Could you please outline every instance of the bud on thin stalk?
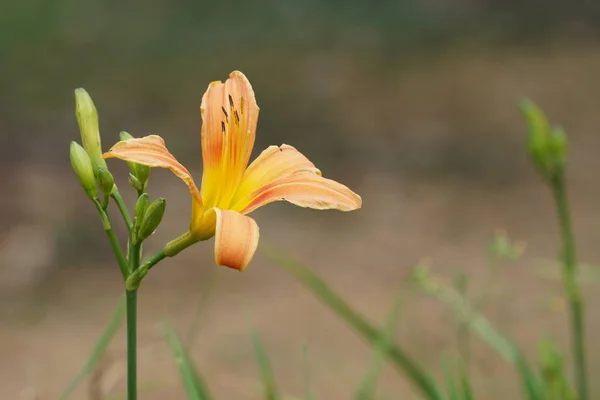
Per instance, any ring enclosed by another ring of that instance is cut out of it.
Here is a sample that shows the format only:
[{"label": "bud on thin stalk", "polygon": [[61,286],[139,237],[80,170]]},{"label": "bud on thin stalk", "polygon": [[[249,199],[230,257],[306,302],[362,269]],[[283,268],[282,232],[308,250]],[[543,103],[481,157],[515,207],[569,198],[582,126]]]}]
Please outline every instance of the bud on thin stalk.
[{"label": "bud on thin stalk", "polygon": [[[140,191],[145,191],[150,173],[150,168],[147,166],[131,162],[127,162],[128,167],[132,175],[136,177],[139,182],[141,189],[137,189],[136,185],[133,187]],[[121,131],[119,135],[121,141],[127,141],[125,140],[135,139],[132,135],[125,131]]]},{"label": "bud on thin stalk", "polygon": [[112,192],[114,188],[114,179],[112,175],[109,170],[103,167],[98,167],[98,182],[104,195],[105,196],[109,196]]},{"label": "bud on thin stalk", "polygon": [[143,190],[143,186],[142,185],[138,179],[134,174],[130,173],[129,175],[129,179],[128,181],[130,185],[131,186],[138,191],[142,191]]},{"label": "bud on thin stalk", "polygon": [[91,160],[95,175],[97,175],[99,167],[107,168],[106,163],[102,156],[101,141],[99,129],[98,116],[96,108],[91,98],[85,89],[80,88],[75,90],[76,116],[80,131],[83,145]]},{"label": "bud on thin stalk", "polygon": [[146,211],[141,224],[137,235],[139,240],[144,240],[150,236],[157,228],[162,220],[165,211],[166,205],[166,201],[164,198],[160,198],[151,203],[148,207]]},{"label": "bud on thin stalk", "polygon": [[77,143],[72,141],[70,145],[70,160],[72,167],[78,178],[87,196],[91,199],[97,198],[97,190],[92,163],[88,154],[82,146]]}]

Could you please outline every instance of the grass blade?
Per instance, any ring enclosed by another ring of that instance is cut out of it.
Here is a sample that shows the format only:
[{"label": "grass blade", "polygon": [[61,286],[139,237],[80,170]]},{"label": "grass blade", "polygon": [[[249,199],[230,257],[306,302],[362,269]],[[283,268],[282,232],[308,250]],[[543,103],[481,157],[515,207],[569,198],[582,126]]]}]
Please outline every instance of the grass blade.
[{"label": "grass blade", "polygon": [[64,400],[68,399],[77,388],[94,368],[99,361],[111,342],[119,328],[125,313],[125,301],[124,296],[119,303],[107,327],[99,339],[88,361],[70,383],[59,399]]},{"label": "grass blade", "polygon": [[453,368],[450,364],[449,357],[442,357],[442,365],[445,379],[448,392],[448,396],[449,400],[461,400],[455,381],[455,378],[453,374]]},{"label": "grass blade", "polygon": [[386,326],[382,336],[376,341],[371,362],[366,372],[360,387],[357,392],[356,400],[368,400],[374,397],[379,376],[381,372],[385,358],[389,350],[390,345],[393,341],[395,336],[400,318],[401,303],[399,295],[393,305],[387,320]]},{"label": "grass blade", "polygon": [[252,330],[251,335],[255,356],[259,364],[264,390],[264,398],[267,400],[278,400],[281,398],[277,389],[271,363],[266,350],[257,331]]},{"label": "grass blade", "polygon": [[413,277],[414,281],[421,290],[427,294],[433,296],[450,307],[457,317],[463,320],[492,348],[506,361],[512,364],[516,367],[521,378],[522,383],[529,400],[543,399],[543,387],[539,378],[531,369],[518,346],[498,332],[484,316],[478,312],[455,290],[430,274],[429,270],[424,266],[418,266]]},{"label": "grass blade", "polygon": [[[307,268],[284,254],[276,251],[270,246],[266,246],[263,239],[260,249],[266,256],[295,277],[324,303],[368,341],[373,345],[382,336],[381,332],[373,326],[362,316],[352,308],[319,277]],[[390,344],[388,355],[394,366],[409,379],[424,398],[432,400],[438,400],[443,399],[434,380],[413,360],[401,349],[397,345]]]},{"label": "grass blade", "polygon": [[210,400],[211,398],[208,388],[203,378],[196,370],[187,350],[172,326],[165,322],[165,331],[167,340],[176,359],[180,373],[187,395],[189,400]]},{"label": "grass blade", "polygon": [[305,392],[306,400],[316,400],[316,397],[312,389],[312,386],[310,376],[308,360],[308,345],[305,341],[302,348],[303,350],[303,366],[305,381]]},{"label": "grass blade", "polygon": [[459,365],[458,369],[459,373],[459,378],[462,391],[462,396],[460,397],[464,400],[472,400],[474,399],[471,385],[467,370],[465,364],[459,359]]}]

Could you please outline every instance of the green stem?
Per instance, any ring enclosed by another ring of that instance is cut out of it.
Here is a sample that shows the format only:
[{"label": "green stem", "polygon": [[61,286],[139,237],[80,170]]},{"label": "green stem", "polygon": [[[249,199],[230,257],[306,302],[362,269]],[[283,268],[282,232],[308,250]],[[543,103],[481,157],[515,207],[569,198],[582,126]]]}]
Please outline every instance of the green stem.
[{"label": "green stem", "polygon": [[131,240],[130,239],[129,246],[129,253],[128,257],[129,261],[129,266],[131,273],[132,273],[138,269],[139,267],[141,255],[141,243],[139,243],[133,244]]},{"label": "green stem", "polygon": [[126,281],[126,290],[136,290],[144,277],[152,267],[168,256],[163,249],[153,256],[140,267],[133,271],[129,276]]},{"label": "green stem", "polygon": [[570,307],[570,312],[572,336],[572,346],[575,363],[575,377],[578,396],[578,400],[587,400],[588,396],[587,375],[585,353],[583,305],[583,301],[577,277],[577,264],[574,235],[572,225],[567,199],[564,174],[557,174],[551,181],[551,185],[556,204],[562,240],[563,277],[568,300]]},{"label": "green stem", "polygon": [[137,400],[137,290],[138,289],[126,292],[127,328],[127,400]]},{"label": "green stem", "polygon": [[106,233],[110,243],[113,252],[117,260],[120,269],[124,278],[127,279],[129,274],[127,261],[122,251],[115,233],[113,229],[109,218],[107,214],[104,210],[101,203],[96,197],[93,201],[96,207],[101,219],[105,233]]},{"label": "green stem", "polygon": [[123,219],[124,220],[127,227],[128,232],[130,232],[132,227],[132,222],[126,205],[124,201],[119,192],[115,190],[111,195],[115,201],[118,207]]}]

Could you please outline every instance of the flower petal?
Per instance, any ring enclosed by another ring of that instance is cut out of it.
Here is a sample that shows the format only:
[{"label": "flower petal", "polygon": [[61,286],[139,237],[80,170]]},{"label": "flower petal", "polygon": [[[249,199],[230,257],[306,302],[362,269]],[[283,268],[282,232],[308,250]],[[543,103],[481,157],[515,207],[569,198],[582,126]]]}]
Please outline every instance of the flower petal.
[{"label": "flower petal", "polygon": [[230,74],[230,78],[224,83],[217,81],[210,84],[202,99],[201,112],[203,121],[201,135],[203,163],[202,195],[207,207],[213,207],[227,208],[247,166],[254,144],[259,111],[255,98],[254,92],[247,78],[240,71],[235,71]]},{"label": "flower petal", "polygon": [[321,171],[309,160],[292,146],[284,144],[280,146],[271,146],[262,152],[257,159],[253,161],[244,174],[242,181],[231,203],[231,209],[242,213],[247,214],[259,207],[275,201],[286,200],[299,206],[317,209],[336,209],[344,211],[350,211],[361,207],[362,201],[360,197],[345,186],[337,182],[321,177]]},{"label": "flower petal", "polygon": [[277,201],[285,200],[298,206],[321,210],[328,209],[336,209],[342,211],[350,211],[361,208],[362,200],[360,196],[341,183],[323,177],[316,173],[309,170],[302,170],[275,180],[255,190],[240,200],[231,208],[242,213],[247,214],[264,205]]},{"label": "flower petal", "polygon": [[311,161],[293,147],[289,145],[284,144],[280,146],[271,145],[266,149],[249,165],[244,174],[239,187],[231,203],[234,207],[240,201],[249,196],[258,189],[269,183],[300,171],[310,171],[321,176],[321,173]]},{"label": "flower petal", "polygon": [[116,143],[110,150],[103,155],[104,159],[115,158],[148,166],[153,167],[167,168],[184,181],[193,197],[194,201],[194,209],[202,209],[202,199],[200,194],[189,171],[181,164],[177,160],[168,150],[163,139],[157,135],[151,135],[141,138],[136,138],[130,139]]},{"label": "flower petal", "polygon": [[224,266],[242,271],[245,269],[251,260],[257,248],[259,237],[259,228],[255,221],[251,218],[230,210],[215,209],[216,217],[215,250],[215,261],[218,266]]}]

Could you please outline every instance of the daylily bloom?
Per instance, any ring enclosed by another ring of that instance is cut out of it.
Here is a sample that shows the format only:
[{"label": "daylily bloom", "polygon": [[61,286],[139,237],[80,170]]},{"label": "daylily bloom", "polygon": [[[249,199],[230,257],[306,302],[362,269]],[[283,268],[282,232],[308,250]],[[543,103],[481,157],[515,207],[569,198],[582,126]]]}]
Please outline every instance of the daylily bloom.
[{"label": "daylily bloom", "polygon": [[360,208],[362,203],[361,197],[342,184],[321,176],[320,170],[294,147],[284,144],[280,146],[269,146],[248,166],[254,143],[259,111],[253,90],[247,78],[240,71],[233,71],[226,82],[217,81],[210,83],[203,97],[200,109],[202,118],[201,141],[203,160],[202,184],[199,190],[190,173],[167,149],[164,141],[160,136],[154,135],[117,142],[106,154],[104,158],[116,158],[152,167],[168,168],[187,185],[192,197],[192,214],[189,233],[196,241],[208,239],[215,235],[215,256],[217,265],[243,270],[252,259],[258,243],[259,229],[255,221],[246,215],[258,208],[274,201],[285,200],[298,206],[322,210],[329,209],[348,211]]}]

